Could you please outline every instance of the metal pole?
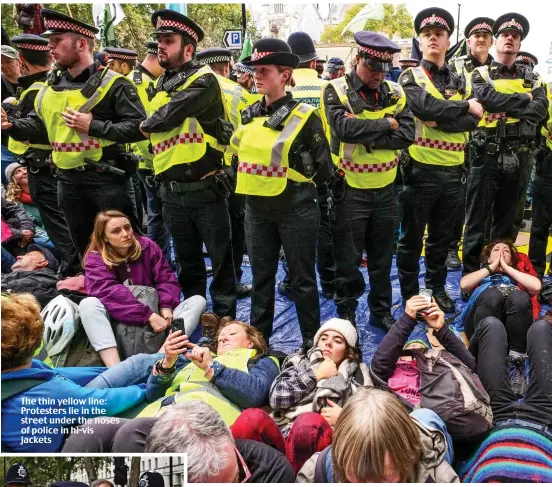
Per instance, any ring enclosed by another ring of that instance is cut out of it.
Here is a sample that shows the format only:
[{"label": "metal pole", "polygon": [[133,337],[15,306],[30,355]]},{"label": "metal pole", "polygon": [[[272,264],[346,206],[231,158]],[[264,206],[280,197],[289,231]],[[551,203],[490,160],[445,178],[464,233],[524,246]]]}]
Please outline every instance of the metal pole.
[{"label": "metal pole", "polygon": [[242,17],[242,39],[244,39],[246,34],[246,6],[243,2],[241,5]]},{"label": "metal pole", "polygon": [[170,457],[169,458],[169,479],[170,487],[173,487],[173,460],[172,456]]},{"label": "metal pole", "polygon": [[458,8],[457,23],[457,37],[456,41],[458,44],[459,39],[460,25],[460,14],[461,4],[458,4]]}]

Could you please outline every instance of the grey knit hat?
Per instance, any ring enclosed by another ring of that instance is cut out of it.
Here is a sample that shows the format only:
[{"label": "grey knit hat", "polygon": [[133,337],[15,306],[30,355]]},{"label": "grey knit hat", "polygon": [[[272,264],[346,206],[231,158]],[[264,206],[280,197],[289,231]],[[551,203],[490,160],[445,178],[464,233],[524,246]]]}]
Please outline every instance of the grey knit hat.
[{"label": "grey knit hat", "polygon": [[25,167],[16,162],[15,162],[8,165],[5,170],[5,175],[8,182],[11,182],[12,177],[14,173],[18,168],[23,167]]}]

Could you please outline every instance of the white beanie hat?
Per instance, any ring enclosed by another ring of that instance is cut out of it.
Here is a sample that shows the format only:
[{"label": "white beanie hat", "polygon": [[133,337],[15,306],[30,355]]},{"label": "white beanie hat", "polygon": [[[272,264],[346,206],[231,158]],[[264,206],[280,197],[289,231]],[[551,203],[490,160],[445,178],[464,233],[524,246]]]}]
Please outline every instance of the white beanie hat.
[{"label": "white beanie hat", "polygon": [[352,348],[356,347],[357,341],[357,332],[355,328],[350,321],[338,318],[331,318],[319,328],[314,338],[314,345],[316,346],[319,340],[321,335],[325,332],[331,330],[340,333],[345,339],[348,345]]},{"label": "white beanie hat", "polygon": [[5,172],[6,179],[10,182],[14,173],[18,168],[23,167],[22,165],[16,162],[13,162],[6,167]]}]

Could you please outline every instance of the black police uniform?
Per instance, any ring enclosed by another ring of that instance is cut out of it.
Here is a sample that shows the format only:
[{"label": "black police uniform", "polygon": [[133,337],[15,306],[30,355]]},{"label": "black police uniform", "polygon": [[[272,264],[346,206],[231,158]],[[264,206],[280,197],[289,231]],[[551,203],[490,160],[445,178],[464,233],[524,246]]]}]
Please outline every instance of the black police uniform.
[{"label": "black police uniform", "polygon": [[[67,222],[71,238],[79,252],[83,255],[89,242],[97,213],[104,210],[118,210],[129,216],[136,231],[140,226],[133,208],[131,179],[128,175],[123,176],[106,171],[101,172],[98,166],[84,166],[76,169],[57,169],[57,187],[59,204]],[[146,113],[134,86],[126,78],[119,78],[113,84],[103,99],[90,110],[93,116],[89,131],[90,136],[116,142],[115,144],[103,148],[101,161],[120,169],[132,168],[126,153],[124,144],[145,139],[139,129],[140,122],[146,118]],[[14,126],[7,132],[16,140],[35,142],[48,140],[48,132],[41,119],[32,110],[26,119],[13,120]],[[100,62],[96,61],[73,78],[67,70],[60,70],[50,79],[49,84],[55,91],[82,88],[90,78],[102,69]],[[43,9],[42,12],[49,34],[71,32],[77,32],[83,25],[88,31],[97,32],[96,28],[54,11]]]},{"label": "black police uniform", "polygon": [[[58,204],[57,181],[54,175],[54,171],[48,162],[51,151],[30,148],[20,156],[17,161],[28,168],[28,178],[30,194],[42,217],[47,234],[62,257],[61,272],[65,275],[74,275],[82,271],[78,252],[71,238],[65,217]],[[12,42],[19,50],[36,51],[35,46],[39,46],[38,50],[49,44],[47,40],[39,36],[28,34],[24,34],[13,37]],[[34,103],[38,92],[34,91],[27,94],[18,108],[16,118],[26,118],[34,109]],[[47,82],[48,69],[31,75],[21,77],[17,80],[24,91],[36,82]],[[43,140],[35,142],[46,145],[50,144],[48,138],[44,136]]]},{"label": "black police uniform", "polygon": [[[210,172],[223,170],[223,154],[208,145],[206,152],[199,160],[189,164],[176,164],[156,176],[161,180],[160,195],[163,206],[163,218],[173,238],[176,256],[181,269],[178,279],[185,298],[195,295],[206,296],[207,275],[202,248],[205,243],[213,268],[213,279],[209,289],[213,302],[213,312],[220,317],[227,316],[236,317],[236,280],[233,262],[230,219],[227,200],[216,189],[213,176],[202,179]],[[179,126],[189,117],[195,117],[208,135],[217,136],[217,122],[224,118],[224,109],[221,90],[214,74],[208,74],[195,79],[185,90],[176,91],[169,102],[156,111],[142,125],[143,130],[149,133],[166,132]],[[191,60],[174,69],[167,70],[157,83],[157,92],[161,91],[176,76],[183,75],[182,83],[202,67],[198,62]],[[198,38],[204,37],[201,29],[187,17],[174,11],[164,9],[153,13],[152,20],[155,26],[158,17],[169,20],[174,18],[178,25],[185,25],[197,30]],[[175,32],[183,33],[176,28],[172,30],[168,27],[157,33]],[[195,189],[204,184],[203,190]]]},{"label": "black police uniform", "polygon": [[11,485],[15,484],[28,485],[32,484],[32,482],[28,472],[25,466],[21,463],[17,463],[10,466],[5,476],[4,485]]},{"label": "black police uniform", "polygon": [[[368,297],[371,324],[388,329],[395,322],[390,313],[392,301],[391,272],[393,252],[393,241],[398,224],[399,206],[393,182],[383,187],[375,189],[361,189],[352,187],[344,181],[344,194],[340,197],[336,196],[331,218],[331,225],[336,266],[336,293],[334,298],[339,316],[356,324],[355,314],[359,298],[364,293],[366,286],[363,276],[359,269],[364,249],[367,254],[370,289]],[[365,120],[347,117],[348,110],[341,102],[334,87],[330,84],[324,90],[325,115],[331,130],[330,146],[333,153],[338,155],[340,142],[361,144],[370,149],[386,149],[399,150],[410,146],[414,140],[415,132],[414,117],[409,109],[405,108],[395,117],[400,127],[396,130],[390,130],[387,119]],[[375,90],[365,86],[354,69],[347,76],[349,89],[355,91],[361,110],[378,111],[398,103],[398,98],[385,83]],[[383,61],[378,55],[391,54],[399,51],[399,47],[389,40],[371,32],[360,32],[355,35],[355,41],[361,46],[368,48],[373,54],[363,58],[363,62],[374,64],[374,70],[387,71],[392,63]]]},{"label": "black police uniform", "polygon": [[[402,230],[397,253],[397,264],[402,297],[405,301],[419,292],[418,274],[420,269],[419,260],[422,249],[425,228],[428,224],[428,237],[426,241],[426,287],[432,290],[437,303],[446,312],[454,312],[454,304],[444,289],[447,275],[446,260],[449,245],[457,214],[464,200],[464,178],[462,165],[446,166],[427,164],[412,157],[404,150],[400,166],[403,173],[404,190],[401,195],[402,219]],[[418,119],[437,122],[439,131],[455,133],[472,131],[480,120],[469,113],[469,105],[466,100],[452,101],[448,99],[464,88],[465,84],[460,76],[453,72],[445,65],[440,67],[425,59],[420,64],[445,100],[438,99],[430,95],[416,83],[410,70],[403,72],[399,80],[406,93],[409,107]],[[445,28],[451,33],[454,29],[454,18],[443,9],[431,8],[419,13],[414,24],[418,33],[425,25]]]},{"label": "black police uniform", "polygon": [[[466,224],[463,248],[463,275],[479,270],[479,257],[485,242],[485,225],[490,214],[490,240],[509,238],[515,240],[519,229],[514,226],[515,215],[518,202],[527,186],[528,179],[525,175],[528,158],[536,136],[536,127],[547,115],[548,101],[543,87],[533,89],[534,100],[530,101],[529,95],[524,93],[505,94],[497,92],[476,70],[472,74],[472,80],[474,95],[489,113],[507,113],[508,116],[520,119],[518,123],[508,124],[501,130],[501,122],[494,128],[475,129],[472,134],[473,158],[469,174],[467,191]],[[529,25],[526,18],[516,13],[509,13],[498,18],[493,26],[493,32],[496,37],[502,30],[517,30],[523,38],[528,33]],[[494,60],[489,67],[490,79],[525,79],[526,72],[525,67],[515,63],[509,67]],[[532,76],[526,80],[529,86],[540,85],[540,81]]]},{"label": "black police uniform", "polygon": [[[462,203],[453,233],[453,239],[449,247],[447,262],[448,269],[461,269],[461,262],[458,256],[458,253],[464,227],[466,210],[466,205]],[[495,60],[489,52],[487,58],[483,64],[477,58],[473,56],[470,49],[468,55],[450,61],[449,68],[455,73],[460,74],[459,69],[461,66],[467,73],[471,73],[476,68],[484,65],[488,66]],[[464,35],[467,40],[472,35],[479,32],[487,32],[492,35],[492,27],[495,20],[487,17],[477,17],[468,23],[465,28]],[[469,170],[470,161],[469,158],[469,144],[466,148],[465,162],[466,170]]]}]

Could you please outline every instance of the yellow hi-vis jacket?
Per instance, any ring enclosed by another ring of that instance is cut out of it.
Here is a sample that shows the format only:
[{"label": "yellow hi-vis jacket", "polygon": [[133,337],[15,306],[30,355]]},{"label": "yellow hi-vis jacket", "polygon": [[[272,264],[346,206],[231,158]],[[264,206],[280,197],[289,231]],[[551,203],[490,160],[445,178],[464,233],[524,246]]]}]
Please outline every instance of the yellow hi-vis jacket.
[{"label": "yellow hi-vis jacket", "polygon": [[319,78],[316,70],[307,68],[298,68],[293,71],[293,77],[295,81],[295,86],[290,89],[291,92],[294,99],[313,106],[316,108],[320,108],[321,102],[322,89],[328,82]]},{"label": "yellow hi-vis jacket", "polygon": [[548,110],[548,119],[545,126],[544,123],[541,128],[541,133],[545,140],[547,145],[548,149],[552,150],[552,80],[546,84],[546,88],[547,96],[549,101]]}]

